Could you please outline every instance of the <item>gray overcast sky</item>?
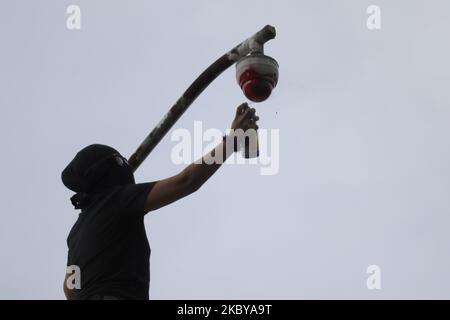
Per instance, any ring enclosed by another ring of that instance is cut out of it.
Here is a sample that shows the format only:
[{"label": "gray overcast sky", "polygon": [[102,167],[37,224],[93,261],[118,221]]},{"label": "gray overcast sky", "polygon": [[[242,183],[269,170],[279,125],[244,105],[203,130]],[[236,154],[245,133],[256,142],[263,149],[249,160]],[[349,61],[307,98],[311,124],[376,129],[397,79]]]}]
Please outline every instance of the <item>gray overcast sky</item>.
[{"label": "gray overcast sky", "polygon": [[[62,285],[67,254],[66,237],[77,216],[69,201],[71,194],[60,182],[60,172],[81,147],[95,142],[113,145],[125,155],[130,155],[173,103],[200,72],[227,50],[268,23],[277,27],[278,38],[266,46],[266,52],[280,62],[280,84],[268,101],[255,106],[261,118],[259,127],[280,129],[280,174],[261,177],[258,166],[225,166],[197,193],[146,217],[146,226],[152,250],[150,296],[154,299],[234,298],[289,299],[318,298],[450,298],[449,222],[450,152],[449,144],[450,94],[450,45],[448,40],[450,3],[446,1],[259,1],[49,1],[2,0],[0,14],[0,131],[2,138],[2,166],[0,244],[0,299],[63,299]],[[175,126],[193,130],[194,120],[203,120],[203,126],[224,129],[230,126],[237,104],[246,101],[235,81],[234,68],[229,68],[200,97]],[[184,167],[171,163],[170,152],[175,143],[167,136],[136,173],[137,182],[153,181],[176,173]],[[66,27],[66,7],[72,3],[81,6],[82,30],[70,32]],[[366,8],[373,3],[381,7],[382,27],[378,32],[366,29]],[[373,264],[382,267],[382,290],[366,289],[366,267]]]}]

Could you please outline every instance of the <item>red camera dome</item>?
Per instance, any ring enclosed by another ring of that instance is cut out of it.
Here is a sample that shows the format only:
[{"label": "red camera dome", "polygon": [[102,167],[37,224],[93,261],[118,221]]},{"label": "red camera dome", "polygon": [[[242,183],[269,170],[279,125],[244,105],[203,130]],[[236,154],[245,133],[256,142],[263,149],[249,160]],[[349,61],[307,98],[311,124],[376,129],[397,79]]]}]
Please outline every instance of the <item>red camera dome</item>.
[{"label": "red camera dome", "polygon": [[254,102],[261,102],[266,100],[271,94],[272,90],[276,87],[278,80],[278,64],[275,59],[259,53],[257,54],[252,54],[239,60],[236,66],[236,75],[238,83],[248,99]]}]

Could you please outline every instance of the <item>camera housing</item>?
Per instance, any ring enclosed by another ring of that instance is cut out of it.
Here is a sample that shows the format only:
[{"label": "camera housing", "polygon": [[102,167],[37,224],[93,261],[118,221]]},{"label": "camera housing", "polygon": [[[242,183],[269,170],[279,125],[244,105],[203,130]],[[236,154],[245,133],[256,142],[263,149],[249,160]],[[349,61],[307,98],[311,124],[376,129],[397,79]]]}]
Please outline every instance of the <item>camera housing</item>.
[{"label": "camera housing", "polygon": [[237,81],[246,97],[253,102],[263,102],[270,96],[272,91],[277,85],[279,73],[278,70],[279,67],[277,61],[271,57],[265,55],[261,53],[253,53],[239,60],[236,65],[236,75]]}]

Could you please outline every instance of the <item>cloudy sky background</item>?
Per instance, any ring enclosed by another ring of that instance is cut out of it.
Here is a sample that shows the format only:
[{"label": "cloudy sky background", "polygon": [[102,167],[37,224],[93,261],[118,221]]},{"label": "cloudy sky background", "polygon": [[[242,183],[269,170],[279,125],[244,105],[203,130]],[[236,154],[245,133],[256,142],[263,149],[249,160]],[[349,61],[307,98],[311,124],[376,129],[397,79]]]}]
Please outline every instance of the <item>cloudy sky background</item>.
[{"label": "cloudy sky background", "polygon": [[[450,125],[450,45],[448,40],[450,3],[446,1],[225,1],[49,1],[2,0],[0,14],[0,133],[2,138],[0,224],[0,299],[64,299],[62,288],[67,252],[66,237],[77,216],[69,201],[71,194],[60,182],[60,172],[80,148],[92,143],[110,144],[128,157],[197,75],[222,54],[267,24],[276,25],[278,36],[266,46],[266,53],[276,58],[280,65],[280,82],[269,101],[256,105],[262,128],[280,129],[280,170],[276,176],[261,176],[259,166],[224,166],[198,193],[146,216],[146,225],[151,248],[151,299],[284,299],[337,298],[341,299],[450,298],[450,196]],[[194,120],[202,120],[204,128],[228,129],[237,105],[246,100],[235,82],[234,68],[228,69],[198,99],[174,127],[193,130]],[[184,167],[171,163],[170,153],[175,143],[167,136],[136,173],[138,183],[161,179],[179,172]],[[71,3],[81,6],[82,28],[78,32],[66,29],[66,9]],[[373,3],[381,7],[382,27],[378,32],[366,29],[366,8]],[[366,289],[366,267],[375,264],[382,268],[382,290]]]}]

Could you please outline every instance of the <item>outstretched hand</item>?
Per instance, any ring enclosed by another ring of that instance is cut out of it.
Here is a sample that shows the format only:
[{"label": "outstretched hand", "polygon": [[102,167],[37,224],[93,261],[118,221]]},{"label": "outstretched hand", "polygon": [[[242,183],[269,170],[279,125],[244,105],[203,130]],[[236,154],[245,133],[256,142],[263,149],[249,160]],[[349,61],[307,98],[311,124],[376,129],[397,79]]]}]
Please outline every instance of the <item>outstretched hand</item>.
[{"label": "outstretched hand", "polygon": [[259,118],[256,114],[256,110],[253,108],[249,108],[248,103],[244,103],[237,107],[236,114],[231,126],[231,129],[236,130],[241,128],[244,132],[249,129],[253,129],[257,130],[259,128],[256,122],[260,119]]}]

